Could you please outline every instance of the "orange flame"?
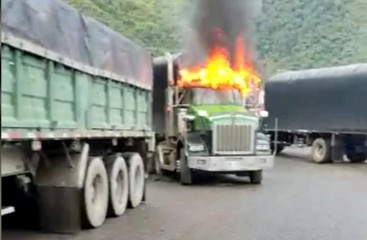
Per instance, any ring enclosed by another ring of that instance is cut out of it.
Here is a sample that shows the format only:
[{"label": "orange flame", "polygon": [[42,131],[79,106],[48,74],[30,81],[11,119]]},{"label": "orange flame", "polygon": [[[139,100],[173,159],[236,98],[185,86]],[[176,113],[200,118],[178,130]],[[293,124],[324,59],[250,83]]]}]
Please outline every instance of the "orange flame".
[{"label": "orange flame", "polygon": [[203,87],[215,89],[238,89],[243,96],[247,96],[254,86],[259,86],[261,81],[255,72],[253,66],[245,61],[245,48],[241,37],[236,38],[236,45],[233,68],[232,67],[229,59],[229,55],[227,50],[221,46],[214,46],[211,50],[204,67],[197,67],[185,68],[180,70],[180,78],[178,85],[183,88],[199,87]]}]

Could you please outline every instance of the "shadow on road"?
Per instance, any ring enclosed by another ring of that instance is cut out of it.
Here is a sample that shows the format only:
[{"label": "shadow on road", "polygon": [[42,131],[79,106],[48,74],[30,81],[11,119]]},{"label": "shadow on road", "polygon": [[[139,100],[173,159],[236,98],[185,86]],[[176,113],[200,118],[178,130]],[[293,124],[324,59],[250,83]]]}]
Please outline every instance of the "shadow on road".
[{"label": "shadow on road", "polygon": [[[255,186],[249,182],[249,177],[246,176],[242,177],[235,176],[234,174],[223,174],[203,173],[197,172],[194,176],[194,184],[190,186],[197,187],[206,186],[237,186],[242,185],[240,186],[246,185]],[[179,175],[176,173],[164,173],[166,174],[160,176],[156,175],[153,175],[149,177],[150,181],[159,181],[172,183],[173,182],[179,184]]]}]

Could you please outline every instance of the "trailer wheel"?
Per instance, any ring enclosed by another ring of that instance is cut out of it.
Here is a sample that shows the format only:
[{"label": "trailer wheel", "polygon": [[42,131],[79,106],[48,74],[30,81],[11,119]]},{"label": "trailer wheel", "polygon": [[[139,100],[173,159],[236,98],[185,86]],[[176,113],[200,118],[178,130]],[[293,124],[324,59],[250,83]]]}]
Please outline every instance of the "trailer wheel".
[{"label": "trailer wheel", "polygon": [[184,147],[183,146],[180,150],[180,181],[182,185],[191,185],[193,182],[192,170],[188,167],[187,158],[186,156]]},{"label": "trailer wheel", "polygon": [[144,193],[145,187],[145,177],[144,166],[143,161],[141,157],[138,153],[128,153],[130,154],[125,154],[125,159],[128,159],[128,165],[129,165],[128,169],[129,177],[129,206],[133,208],[135,208],[140,205],[143,200]]},{"label": "trailer wheel", "polygon": [[91,160],[87,169],[85,181],[84,186],[84,198],[85,222],[86,226],[94,228],[98,227],[102,225],[106,217],[108,205],[108,182],[107,173],[105,167],[101,158],[96,157]]},{"label": "trailer wheel", "polygon": [[366,161],[367,159],[367,149],[363,149],[363,151],[358,151],[355,146],[351,146],[353,147],[347,147],[346,150],[346,155],[348,159],[351,163],[362,163]]},{"label": "trailer wheel", "polygon": [[324,163],[328,163],[332,161],[331,158],[331,144],[329,139],[322,138],[319,138],[315,139],[312,145],[312,150],[311,152],[313,161],[320,164]]},{"label": "trailer wheel", "polygon": [[128,169],[125,160],[120,155],[110,157],[106,161],[107,171],[109,183],[109,200],[108,215],[114,217],[122,215],[125,211],[127,207],[128,198],[129,194],[128,179]]},{"label": "trailer wheel", "polygon": [[253,184],[261,184],[262,180],[263,171],[262,170],[259,170],[255,171],[251,171],[249,175],[250,179],[250,182]]}]

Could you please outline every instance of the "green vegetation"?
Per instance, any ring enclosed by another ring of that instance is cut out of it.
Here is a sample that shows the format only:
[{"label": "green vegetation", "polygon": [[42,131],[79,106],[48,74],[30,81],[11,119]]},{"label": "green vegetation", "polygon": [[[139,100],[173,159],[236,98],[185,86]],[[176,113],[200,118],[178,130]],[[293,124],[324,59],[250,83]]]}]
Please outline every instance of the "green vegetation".
[{"label": "green vegetation", "polygon": [[110,27],[118,32],[140,44],[150,51],[155,55],[161,54],[168,50],[171,51],[178,51],[181,44],[180,40],[182,35],[181,16],[182,2],[185,0],[65,0],[70,4],[75,7],[88,16],[92,17]]},{"label": "green vegetation", "polygon": [[[257,47],[258,55],[265,64],[264,75],[272,74],[278,70],[299,69],[347,64],[359,62],[367,62],[367,0],[263,0],[263,12],[257,24]],[[188,15],[188,5],[193,1],[183,0],[66,0],[72,5],[88,15],[96,19],[137,42],[156,55],[162,54],[166,51],[179,51],[184,29],[182,18]]]},{"label": "green vegetation", "polygon": [[266,66],[265,75],[272,74],[278,70],[300,69],[348,64],[365,61],[367,61],[367,2],[362,0],[264,0],[264,7],[262,16],[259,21],[257,29],[258,33],[257,47],[260,58],[264,59]]}]

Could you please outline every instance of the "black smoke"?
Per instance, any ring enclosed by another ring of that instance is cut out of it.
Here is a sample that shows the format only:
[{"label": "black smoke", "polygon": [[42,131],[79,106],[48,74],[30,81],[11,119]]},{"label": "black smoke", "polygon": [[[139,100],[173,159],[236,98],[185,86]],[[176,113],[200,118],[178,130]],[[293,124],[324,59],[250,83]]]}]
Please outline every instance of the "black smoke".
[{"label": "black smoke", "polygon": [[252,31],[253,24],[252,1],[260,1],[258,0],[194,0],[194,6],[190,20],[191,29],[186,40],[182,61],[182,65],[186,67],[194,65],[202,64],[208,55],[213,46],[221,46],[227,49],[230,59],[233,61],[235,51],[236,41],[237,37],[241,37],[246,47],[246,57],[249,58],[249,56],[254,54]]}]

